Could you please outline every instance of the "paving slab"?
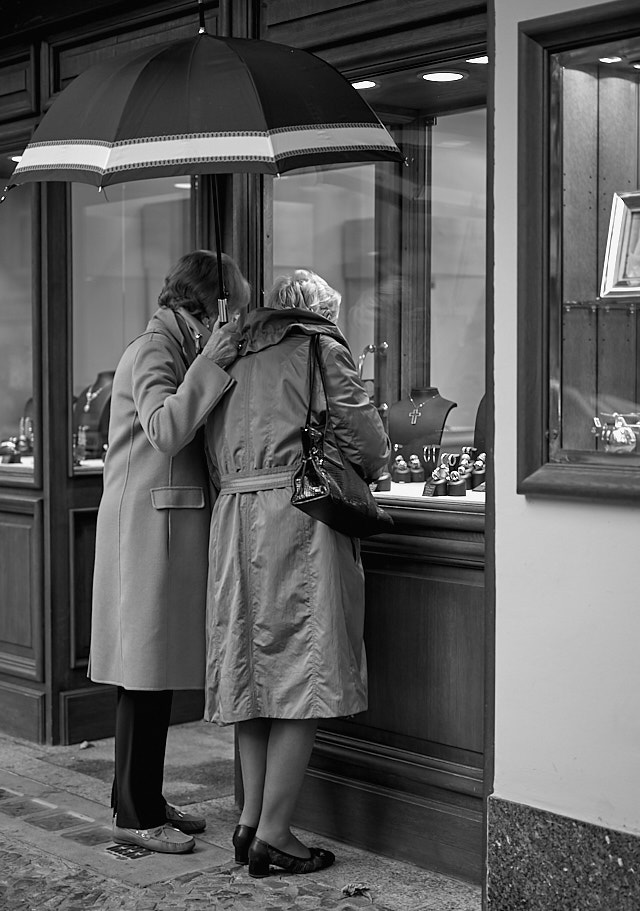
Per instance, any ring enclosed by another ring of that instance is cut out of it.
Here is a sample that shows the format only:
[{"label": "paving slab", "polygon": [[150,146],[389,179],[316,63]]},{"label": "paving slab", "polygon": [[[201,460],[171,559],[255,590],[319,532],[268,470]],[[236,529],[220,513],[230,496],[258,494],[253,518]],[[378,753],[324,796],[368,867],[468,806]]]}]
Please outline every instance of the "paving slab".
[{"label": "paving slab", "polygon": [[[266,880],[254,880],[234,861],[230,838],[237,820],[237,809],[229,789],[229,764],[233,758],[233,740],[227,729],[221,741],[211,736],[211,728],[197,723],[170,729],[167,764],[170,771],[166,797],[182,807],[207,818],[207,831],[196,838],[196,849],[189,855],[170,856],[114,844],[111,836],[110,785],[113,740],[59,748],[32,744],[0,736],[0,908],[5,911],[250,911],[358,911],[366,907],[375,911],[481,911],[480,888],[296,829],[302,840],[329,848],[338,856],[334,867],[304,877],[275,873]],[[204,769],[207,756],[221,764],[211,780]],[[179,803],[174,796],[188,797],[191,792],[202,799]]]},{"label": "paving slab", "polygon": [[182,875],[214,868],[231,861],[231,848],[224,849],[209,839],[196,838],[196,846],[193,852],[185,855],[163,855],[143,849],[121,850],[111,838],[111,810],[102,804],[70,793],[46,787],[27,778],[0,770],[0,788],[16,795],[4,797],[0,794],[0,824],[5,835],[24,845],[28,845],[124,882],[141,886],[164,881]]}]

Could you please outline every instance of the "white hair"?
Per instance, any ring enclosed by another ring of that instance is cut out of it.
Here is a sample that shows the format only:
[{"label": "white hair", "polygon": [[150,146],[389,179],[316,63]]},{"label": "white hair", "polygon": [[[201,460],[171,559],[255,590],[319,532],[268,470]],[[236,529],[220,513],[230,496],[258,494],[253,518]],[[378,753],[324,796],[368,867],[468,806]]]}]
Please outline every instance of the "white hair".
[{"label": "white hair", "polygon": [[333,322],[337,322],[341,301],[341,294],[330,286],[321,276],[307,269],[296,269],[292,275],[278,277],[275,281],[267,300],[267,306],[276,309],[302,308],[320,314]]}]

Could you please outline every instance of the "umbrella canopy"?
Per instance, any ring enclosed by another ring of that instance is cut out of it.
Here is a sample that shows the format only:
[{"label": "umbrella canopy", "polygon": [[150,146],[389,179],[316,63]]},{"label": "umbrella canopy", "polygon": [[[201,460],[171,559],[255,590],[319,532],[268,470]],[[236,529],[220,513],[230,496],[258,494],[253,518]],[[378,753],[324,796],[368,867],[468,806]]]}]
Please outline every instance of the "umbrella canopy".
[{"label": "umbrella canopy", "polygon": [[12,176],[10,185],[43,180],[75,180],[102,187],[129,180],[202,173],[257,172],[275,174],[313,165],[386,160],[400,161],[404,159],[387,130],[348,80],[324,60],[308,52],[262,40],[216,37],[203,33],[192,38],[157,47],[131,57],[112,60],[86,70],[64,89],[43,117]]},{"label": "umbrella canopy", "polygon": [[[328,63],[308,52],[261,40],[214,37],[205,32],[201,6],[201,29],[198,36],[97,65],[81,74],[60,93],[42,119],[12,175],[9,187],[31,181],[77,181],[103,187],[132,180],[205,173],[258,172],[276,175],[294,169],[325,164],[389,160],[401,162],[404,158],[385,127],[349,82]],[[223,276],[218,194],[213,180],[213,206],[219,275]],[[222,323],[227,317],[225,290],[218,307]]]}]

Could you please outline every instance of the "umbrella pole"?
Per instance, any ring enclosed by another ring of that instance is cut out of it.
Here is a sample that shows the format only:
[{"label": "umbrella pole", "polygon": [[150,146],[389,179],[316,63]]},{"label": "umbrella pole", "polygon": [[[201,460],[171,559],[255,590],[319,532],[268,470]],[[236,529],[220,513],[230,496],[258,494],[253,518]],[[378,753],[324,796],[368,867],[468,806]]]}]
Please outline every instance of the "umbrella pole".
[{"label": "umbrella pole", "polygon": [[220,324],[226,324],[228,320],[227,293],[224,276],[221,247],[222,241],[219,200],[218,175],[214,173],[211,180],[212,205],[214,221],[215,238],[219,283],[218,315]]}]

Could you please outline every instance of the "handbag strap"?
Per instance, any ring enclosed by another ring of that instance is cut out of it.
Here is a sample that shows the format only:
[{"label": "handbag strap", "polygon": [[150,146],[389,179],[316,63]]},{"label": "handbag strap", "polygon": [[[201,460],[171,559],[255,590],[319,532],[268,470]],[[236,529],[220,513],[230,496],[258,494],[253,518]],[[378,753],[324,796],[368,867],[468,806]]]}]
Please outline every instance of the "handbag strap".
[{"label": "handbag strap", "polygon": [[325,374],[320,352],[321,345],[320,338],[320,333],[315,333],[310,340],[308,369],[309,377],[308,383],[309,387],[309,401],[306,419],[307,427],[311,421],[313,399],[317,372],[321,373],[320,374],[325,400],[325,422],[324,433],[326,433],[330,425],[330,418],[329,399],[327,394]]}]

